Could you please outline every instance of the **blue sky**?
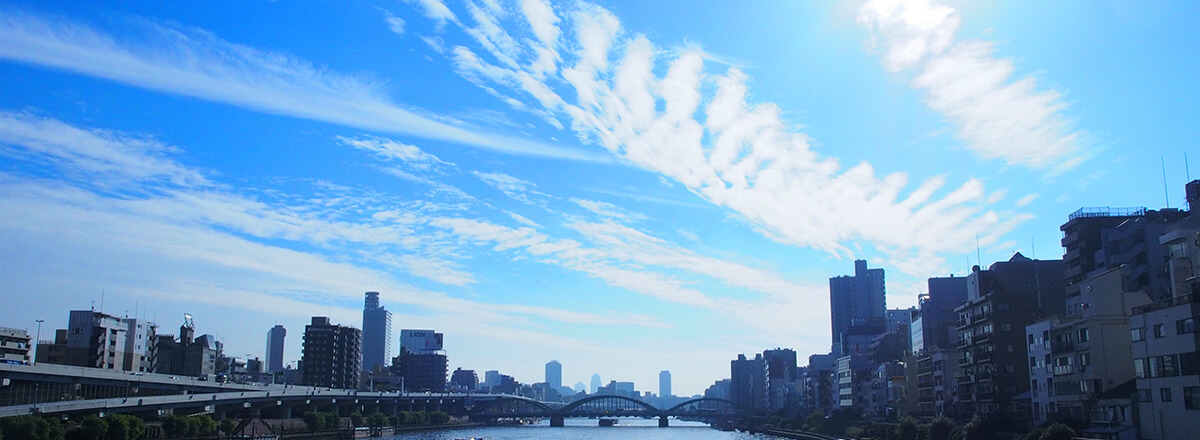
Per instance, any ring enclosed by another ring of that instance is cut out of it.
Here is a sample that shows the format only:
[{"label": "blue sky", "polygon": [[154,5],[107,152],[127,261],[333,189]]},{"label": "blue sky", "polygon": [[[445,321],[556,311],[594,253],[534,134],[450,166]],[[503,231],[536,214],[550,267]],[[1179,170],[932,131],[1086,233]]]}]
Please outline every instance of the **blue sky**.
[{"label": "blue sky", "polygon": [[231,354],[262,355],[266,330],[278,322],[289,328],[287,361],[299,359],[302,328],[312,314],[359,326],[363,291],[378,290],[399,328],[434,328],[444,333],[452,367],[503,371],[525,382],[540,382],[545,361],[562,361],[565,383],[585,382],[594,373],[653,391],[659,370],[672,370],[676,394],[693,394],[728,374],[729,358],[774,347],[793,347],[803,356],[829,349],[827,277],[851,273],[855,257],[887,270],[889,307],[911,306],[929,276],[963,275],[981,257],[985,265],[1018,251],[1042,258],[1060,257],[1058,225],[1081,206],[1182,206],[1186,153],[1197,162],[1197,4],[1186,2],[597,2],[416,0],[381,2],[235,2],[226,4],[6,1],[0,4],[0,191],[0,325],[31,329],[44,318],[43,338],[66,324],[66,310],[104,304],[105,312],[152,317],[169,333],[191,312],[200,331],[219,334]]}]

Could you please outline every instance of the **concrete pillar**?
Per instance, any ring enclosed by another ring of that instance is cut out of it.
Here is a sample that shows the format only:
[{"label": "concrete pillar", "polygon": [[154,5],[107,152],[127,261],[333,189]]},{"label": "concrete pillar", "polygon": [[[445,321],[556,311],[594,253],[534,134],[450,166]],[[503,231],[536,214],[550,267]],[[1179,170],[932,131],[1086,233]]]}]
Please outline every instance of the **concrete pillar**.
[{"label": "concrete pillar", "polygon": [[552,416],[550,419],[550,427],[565,427],[565,418],[561,416]]},{"label": "concrete pillar", "polygon": [[664,415],[659,417],[658,425],[660,428],[664,428],[669,426],[668,418]]}]

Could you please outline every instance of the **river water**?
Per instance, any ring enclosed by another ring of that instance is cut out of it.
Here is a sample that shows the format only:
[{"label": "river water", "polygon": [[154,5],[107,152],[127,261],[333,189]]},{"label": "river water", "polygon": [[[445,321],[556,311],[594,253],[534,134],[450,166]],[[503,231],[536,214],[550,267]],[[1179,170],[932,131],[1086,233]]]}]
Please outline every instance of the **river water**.
[{"label": "river water", "polygon": [[467,438],[485,438],[491,440],[618,440],[639,439],[662,440],[774,440],[779,438],[760,434],[753,435],[739,432],[722,432],[702,423],[682,421],[671,419],[669,428],[658,428],[657,419],[644,419],[620,418],[616,427],[599,427],[596,419],[566,419],[564,427],[550,427],[545,419],[541,425],[478,427],[402,434],[391,438],[409,440],[453,440]]}]

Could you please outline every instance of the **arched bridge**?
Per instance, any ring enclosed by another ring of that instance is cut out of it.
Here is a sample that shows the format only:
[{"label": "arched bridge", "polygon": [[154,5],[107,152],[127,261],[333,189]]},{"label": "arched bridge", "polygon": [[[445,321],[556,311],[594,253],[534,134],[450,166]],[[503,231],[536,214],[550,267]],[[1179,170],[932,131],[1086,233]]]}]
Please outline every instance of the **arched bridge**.
[{"label": "arched bridge", "polygon": [[484,420],[492,420],[506,418],[549,418],[552,426],[563,426],[564,418],[575,417],[602,418],[607,417],[636,417],[659,418],[659,426],[667,426],[667,418],[673,417],[711,420],[737,418],[734,404],[730,400],[715,398],[699,398],[687,400],[667,408],[660,408],[639,399],[624,396],[610,395],[597,395],[583,398],[567,404],[552,404],[515,396],[507,396],[469,407],[467,412],[473,419]]}]

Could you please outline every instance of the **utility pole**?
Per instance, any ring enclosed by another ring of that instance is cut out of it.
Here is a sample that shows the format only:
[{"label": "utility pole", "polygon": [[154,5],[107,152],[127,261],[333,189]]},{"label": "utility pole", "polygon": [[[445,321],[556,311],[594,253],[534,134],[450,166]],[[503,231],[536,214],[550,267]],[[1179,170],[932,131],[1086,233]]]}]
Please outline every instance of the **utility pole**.
[{"label": "utility pole", "polygon": [[36,365],[36,359],[38,348],[40,344],[40,332],[41,326],[44,321],[43,319],[36,319],[37,327],[37,335],[34,341],[34,355],[29,365]]}]

